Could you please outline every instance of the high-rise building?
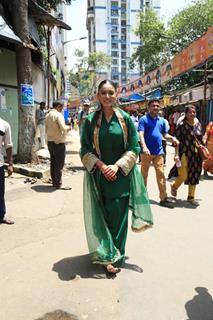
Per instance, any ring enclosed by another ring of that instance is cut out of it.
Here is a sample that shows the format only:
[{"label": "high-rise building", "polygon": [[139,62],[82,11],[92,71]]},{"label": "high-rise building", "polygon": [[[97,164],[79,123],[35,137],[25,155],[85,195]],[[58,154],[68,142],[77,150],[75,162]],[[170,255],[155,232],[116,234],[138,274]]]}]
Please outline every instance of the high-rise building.
[{"label": "high-rise building", "polygon": [[99,74],[100,78],[108,78],[120,84],[125,84],[130,81],[133,81],[140,77],[140,71],[138,66],[133,70],[129,70],[129,62],[134,50],[140,43],[140,38],[134,34],[134,29],[137,25],[138,18],[138,14],[148,6],[153,8],[160,16],[160,0],[116,0],[118,1],[110,0],[88,0],[87,21],[87,25],[89,40],[89,52],[100,51],[111,57],[112,61],[111,68],[106,70],[102,70]]}]

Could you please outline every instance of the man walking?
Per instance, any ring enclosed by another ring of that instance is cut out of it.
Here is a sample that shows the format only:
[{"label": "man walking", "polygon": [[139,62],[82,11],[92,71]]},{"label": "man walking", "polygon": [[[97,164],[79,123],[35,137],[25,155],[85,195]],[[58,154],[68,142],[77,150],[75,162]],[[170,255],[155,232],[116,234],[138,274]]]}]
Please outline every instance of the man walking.
[{"label": "man walking", "polygon": [[148,106],[148,113],[142,117],[139,121],[138,131],[139,131],[141,146],[142,146],[141,163],[141,172],[144,178],[145,185],[147,185],[147,181],[149,168],[151,163],[152,162],[156,172],[156,177],[160,194],[160,205],[166,207],[170,208],[174,208],[171,200],[167,198],[166,186],[166,182],[164,172],[164,155],[162,141],[163,136],[167,140],[171,141],[175,146],[179,143],[177,139],[168,134],[168,127],[165,121],[165,119],[159,116],[160,107],[160,103],[158,99],[149,101]]},{"label": "man walking", "polygon": [[59,101],[53,102],[53,107],[46,116],[45,120],[45,124],[48,144],[48,148],[50,155],[50,169],[52,181],[53,186],[57,189],[70,190],[70,187],[66,187],[62,185],[62,172],[65,160],[65,144],[66,136],[69,130],[71,130],[71,126],[66,125],[62,112],[63,110],[63,104]]},{"label": "man walking", "polygon": [[41,102],[40,104],[40,108],[37,110],[36,111],[36,120],[37,128],[39,132],[40,138],[40,146],[41,148],[45,148],[45,135],[46,137],[45,130],[45,102]]},{"label": "man walking", "polygon": [[90,101],[86,99],[85,99],[82,104],[82,109],[78,112],[77,119],[77,123],[79,127],[79,133],[81,137],[82,132],[83,124],[88,114],[90,106]]},{"label": "man walking", "polygon": [[2,223],[10,225],[15,223],[6,216],[5,195],[5,183],[4,164],[4,149],[6,149],[7,158],[8,164],[8,176],[12,175],[13,170],[12,157],[12,148],[11,129],[9,123],[0,118],[0,224]]}]

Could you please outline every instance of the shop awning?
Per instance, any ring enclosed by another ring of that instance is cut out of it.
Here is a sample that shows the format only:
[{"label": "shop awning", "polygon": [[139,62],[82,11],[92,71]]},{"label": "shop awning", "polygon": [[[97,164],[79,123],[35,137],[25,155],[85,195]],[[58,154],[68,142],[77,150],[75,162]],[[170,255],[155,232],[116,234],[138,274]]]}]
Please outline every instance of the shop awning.
[{"label": "shop awning", "polygon": [[130,102],[135,102],[144,101],[146,99],[143,95],[135,93],[136,94],[133,94],[127,97],[120,98],[119,100],[121,103]]},{"label": "shop awning", "polygon": [[9,42],[15,43],[22,44],[22,43],[21,39],[17,36],[15,34],[13,31],[6,22],[2,16],[1,14],[0,16],[0,39],[5,40]]},{"label": "shop awning", "polygon": [[161,89],[157,89],[155,90],[148,92],[150,93],[145,94],[146,100],[161,99],[162,97]]}]

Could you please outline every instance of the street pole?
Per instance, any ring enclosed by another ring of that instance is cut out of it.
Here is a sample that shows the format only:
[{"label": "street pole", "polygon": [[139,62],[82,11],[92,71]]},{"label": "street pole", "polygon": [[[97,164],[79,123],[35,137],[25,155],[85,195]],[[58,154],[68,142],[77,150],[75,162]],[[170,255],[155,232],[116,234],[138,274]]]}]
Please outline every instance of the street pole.
[{"label": "street pole", "polygon": [[50,107],[50,52],[51,36],[51,31],[50,27],[48,27],[47,32],[48,39],[47,40],[47,54],[48,52],[47,61],[47,104],[49,110]]},{"label": "street pole", "polygon": [[207,63],[205,64],[204,73],[204,97],[203,101],[202,116],[202,126],[203,130],[204,130],[206,123],[206,104],[207,106],[206,99],[207,83]]}]

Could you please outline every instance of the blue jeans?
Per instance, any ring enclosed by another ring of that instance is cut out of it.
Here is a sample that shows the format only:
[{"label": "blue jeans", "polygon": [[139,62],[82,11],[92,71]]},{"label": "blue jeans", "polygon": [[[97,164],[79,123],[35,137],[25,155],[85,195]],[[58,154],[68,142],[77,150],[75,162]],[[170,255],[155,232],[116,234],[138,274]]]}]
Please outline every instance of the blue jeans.
[{"label": "blue jeans", "polygon": [[4,216],[6,212],[5,201],[5,196],[4,198],[5,192],[5,179],[4,170],[4,166],[3,166],[1,167],[0,168],[0,221],[3,220]]}]

